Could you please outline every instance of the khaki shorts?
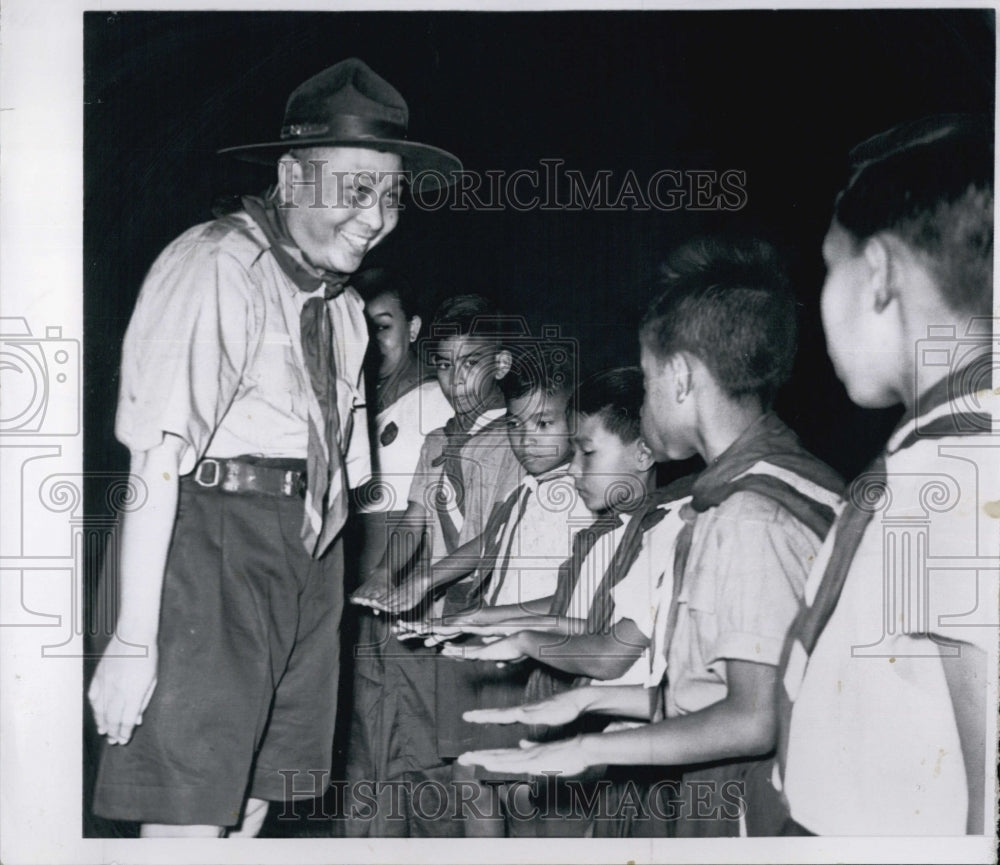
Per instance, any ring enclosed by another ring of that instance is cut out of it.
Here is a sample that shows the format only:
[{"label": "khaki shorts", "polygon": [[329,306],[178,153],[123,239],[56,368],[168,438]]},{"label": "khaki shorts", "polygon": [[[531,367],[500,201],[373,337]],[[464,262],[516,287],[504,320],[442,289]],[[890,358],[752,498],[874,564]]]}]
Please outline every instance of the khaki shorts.
[{"label": "khaki shorts", "polygon": [[93,812],[106,818],[168,824],[237,825],[246,796],[275,801],[322,794],[330,779],[339,675],[339,633],[343,602],[343,553],[340,539],[319,562],[310,559],[299,539],[303,499],[206,490],[187,478],[181,481],[179,508],[165,575],[159,635],[158,683],[143,720],[127,746],[104,746],[94,796]]}]

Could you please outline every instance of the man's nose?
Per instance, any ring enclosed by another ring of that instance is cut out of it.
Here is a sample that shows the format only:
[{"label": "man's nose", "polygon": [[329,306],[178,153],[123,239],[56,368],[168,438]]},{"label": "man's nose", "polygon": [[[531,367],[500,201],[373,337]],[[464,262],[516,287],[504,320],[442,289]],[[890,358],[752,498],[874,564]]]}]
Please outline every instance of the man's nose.
[{"label": "man's nose", "polygon": [[382,196],[377,201],[358,208],[357,214],[356,218],[366,226],[373,235],[382,230],[385,220],[383,209],[385,206]]}]

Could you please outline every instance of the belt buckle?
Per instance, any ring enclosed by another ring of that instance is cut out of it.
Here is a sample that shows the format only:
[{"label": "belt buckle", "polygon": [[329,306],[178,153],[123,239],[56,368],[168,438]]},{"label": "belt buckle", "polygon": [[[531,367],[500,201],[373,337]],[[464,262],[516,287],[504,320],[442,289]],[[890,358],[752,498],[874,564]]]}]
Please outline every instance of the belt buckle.
[{"label": "belt buckle", "polygon": [[[210,458],[205,458],[199,463],[194,476],[194,479],[197,484],[205,488],[212,488],[219,485],[221,474],[221,463],[217,460]],[[213,468],[213,472],[211,480],[205,480],[203,477],[203,469],[207,467]]]},{"label": "belt buckle", "polygon": [[291,469],[284,472],[281,484],[281,491],[284,496],[291,497],[303,497],[306,489],[305,477],[302,471]]}]

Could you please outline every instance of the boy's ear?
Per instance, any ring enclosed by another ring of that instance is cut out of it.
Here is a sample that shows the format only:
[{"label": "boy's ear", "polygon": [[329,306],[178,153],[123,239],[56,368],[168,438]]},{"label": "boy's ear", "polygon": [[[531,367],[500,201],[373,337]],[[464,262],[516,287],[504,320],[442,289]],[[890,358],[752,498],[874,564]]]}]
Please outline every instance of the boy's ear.
[{"label": "boy's ear", "polygon": [[495,366],[494,377],[498,381],[506,376],[512,366],[512,356],[510,350],[502,349],[495,354]]},{"label": "boy's ear", "polygon": [[674,379],[674,390],[676,401],[681,404],[689,395],[692,387],[692,368],[688,359],[682,352],[678,352],[669,358],[668,362]]},{"label": "boy's ear", "polygon": [[898,263],[893,249],[883,236],[875,235],[865,242],[863,253],[868,270],[868,279],[869,295],[874,311],[880,315],[896,296]]},{"label": "boy's ear", "polygon": [[418,315],[413,315],[410,319],[408,325],[408,330],[409,342],[411,343],[415,342],[422,326],[422,318]]},{"label": "boy's ear", "polygon": [[645,472],[652,468],[656,462],[651,451],[645,442],[641,437],[636,441],[635,448],[635,453],[636,467],[641,471]]}]

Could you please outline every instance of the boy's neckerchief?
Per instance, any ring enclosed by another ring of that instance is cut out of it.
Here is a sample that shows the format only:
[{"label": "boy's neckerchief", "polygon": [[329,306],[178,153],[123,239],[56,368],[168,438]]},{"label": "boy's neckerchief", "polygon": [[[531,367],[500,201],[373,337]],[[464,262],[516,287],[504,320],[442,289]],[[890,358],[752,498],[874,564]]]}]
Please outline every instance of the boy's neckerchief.
[{"label": "boy's neckerchief", "polygon": [[309,417],[307,455],[307,487],[301,537],[306,548],[314,558],[319,558],[340,531],[346,520],[348,508],[347,490],[341,443],[341,427],[336,396],[337,371],[333,348],[333,328],[327,301],[343,293],[348,277],[344,274],[318,270],[308,265],[291,236],[272,199],[246,196],[242,200],[245,209],[267,239],[270,252],[282,271],[301,291],[311,294],[323,289],[323,295],[309,298],[303,306],[300,317],[300,341],[311,386],[320,408],[321,418]]},{"label": "boy's neckerchief", "polygon": [[835,516],[833,508],[824,502],[811,498],[775,476],[752,470],[762,462],[805,479],[837,496],[842,492],[843,482],[839,475],[803,448],[796,434],[772,412],[767,412],[755,421],[718,457],[700,473],[692,489],[692,508],[700,514],[717,505],[736,492],[749,490],[774,499],[819,536],[824,537]]},{"label": "boy's neckerchief", "polygon": [[[488,412],[504,407],[502,396],[498,391],[491,402],[483,407],[479,415],[455,415],[446,422],[444,432],[446,441],[440,455],[431,462],[432,467],[443,466],[443,472],[435,497],[435,506],[448,554],[458,548],[461,528],[453,519],[450,509],[454,504],[463,520],[465,513],[465,497],[462,450],[475,434],[489,425],[480,423]],[[451,487],[450,491],[445,487],[446,483]]]},{"label": "boy's neckerchief", "polygon": [[588,612],[586,630],[588,634],[605,634],[609,632],[614,609],[613,590],[629,572],[639,557],[646,533],[660,523],[671,511],[669,504],[688,495],[697,476],[692,475],[677,480],[666,487],[652,491],[633,515],[619,545],[594,594]]},{"label": "boy's neckerchief", "polygon": [[[696,475],[690,475],[679,479],[662,488],[651,491],[637,506],[624,512],[633,515],[594,594],[588,611],[587,633],[606,633],[614,610],[612,590],[627,574],[638,558],[645,533],[659,523],[670,512],[662,506],[687,496]],[[600,538],[620,528],[624,523],[618,510],[611,508],[600,513],[589,527],[578,532],[574,539],[572,556],[560,567],[559,580],[549,613],[553,616],[565,616],[580,576],[583,564]],[[571,688],[587,684],[591,679],[546,666],[533,669],[525,688],[525,702],[535,702]],[[531,727],[532,738],[556,739],[565,728],[540,725]]]},{"label": "boy's neckerchief", "polygon": [[420,362],[413,349],[408,349],[397,368],[375,382],[375,411],[378,415],[406,394],[420,386],[428,377],[421,374]]},{"label": "boy's neckerchief", "polygon": [[783,776],[793,702],[785,681],[792,653],[803,655],[797,677],[792,686],[797,693],[811,655],[838,602],[861,541],[876,512],[881,506],[887,483],[887,458],[924,440],[992,433],[992,419],[989,411],[973,410],[977,402],[970,386],[979,378],[970,372],[975,369],[975,361],[951,374],[928,389],[904,415],[889,438],[886,448],[850,485],[846,503],[834,529],[835,534],[829,559],[812,603],[801,608],[787,634],[778,670],[778,765]]},{"label": "boy's neckerchief", "polygon": [[[510,559],[516,531],[509,533],[506,551],[501,555],[500,547],[509,525],[518,526],[523,519],[531,495],[536,494],[541,485],[567,477],[569,459],[537,476],[527,475],[503,502],[494,506],[484,532],[486,540],[480,566],[480,578],[469,594],[471,603],[476,604],[486,601],[487,605],[493,606],[507,574],[507,563]],[[493,586],[493,579],[499,569],[499,578]]]},{"label": "boy's neckerchief", "polygon": [[[692,542],[697,515],[718,506],[734,493],[748,491],[768,497],[780,505],[821,539],[825,537],[836,515],[829,501],[840,495],[843,485],[839,475],[803,448],[797,436],[773,413],[767,412],[755,421],[718,457],[702,471],[693,484],[689,510],[681,510],[686,523],[678,535],[674,561],[672,593],[662,645],[650,647],[651,663],[656,651],[668,652],[679,614],[679,601]],[[651,691],[651,720],[660,720],[665,712],[666,681]],[[781,477],[782,473],[797,476],[826,492],[822,500],[797,489]],[[767,474],[768,467],[775,467],[779,474]]]}]

